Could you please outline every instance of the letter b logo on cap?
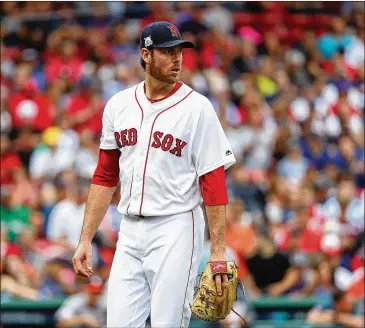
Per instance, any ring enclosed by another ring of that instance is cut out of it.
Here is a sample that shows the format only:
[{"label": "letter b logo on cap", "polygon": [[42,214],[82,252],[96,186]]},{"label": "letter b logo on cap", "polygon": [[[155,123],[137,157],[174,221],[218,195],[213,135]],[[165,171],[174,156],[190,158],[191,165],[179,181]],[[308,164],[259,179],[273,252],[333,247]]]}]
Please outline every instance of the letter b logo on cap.
[{"label": "letter b logo on cap", "polygon": [[171,31],[171,35],[174,37],[178,37],[179,35],[179,33],[177,29],[174,25],[170,25],[168,26],[167,26],[170,30]]}]

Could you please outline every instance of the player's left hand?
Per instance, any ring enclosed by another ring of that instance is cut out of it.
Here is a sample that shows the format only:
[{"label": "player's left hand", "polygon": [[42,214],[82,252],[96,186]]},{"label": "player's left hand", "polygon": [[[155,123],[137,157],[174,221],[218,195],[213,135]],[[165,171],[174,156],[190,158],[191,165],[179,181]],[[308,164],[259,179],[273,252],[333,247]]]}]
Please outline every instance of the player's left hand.
[{"label": "player's left hand", "polygon": [[[223,274],[217,273],[214,278],[215,280],[216,288],[218,296],[222,296],[222,282],[228,282],[228,278],[227,274]],[[211,262],[226,262],[227,260],[225,255],[219,255],[217,256],[211,256],[210,261]]]}]

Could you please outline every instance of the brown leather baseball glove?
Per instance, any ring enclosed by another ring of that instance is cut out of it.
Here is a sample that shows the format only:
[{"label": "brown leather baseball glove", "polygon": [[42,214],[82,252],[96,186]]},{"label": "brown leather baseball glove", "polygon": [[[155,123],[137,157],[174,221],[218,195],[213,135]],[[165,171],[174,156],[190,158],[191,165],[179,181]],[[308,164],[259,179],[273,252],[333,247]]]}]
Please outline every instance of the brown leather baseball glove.
[{"label": "brown leather baseball glove", "polygon": [[[194,297],[193,303],[191,307],[192,313],[197,317],[205,321],[215,322],[226,318],[231,310],[235,313],[246,323],[245,319],[241,317],[238,313],[233,310],[233,304],[237,297],[237,285],[240,285],[244,294],[244,288],[242,283],[237,276],[238,268],[234,261],[218,261],[214,262],[209,262],[204,272],[200,276],[199,286]],[[216,289],[215,278],[214,280],[216,274],[227,274],[228,282],[222,282],[222,295],[219,296]]]}]

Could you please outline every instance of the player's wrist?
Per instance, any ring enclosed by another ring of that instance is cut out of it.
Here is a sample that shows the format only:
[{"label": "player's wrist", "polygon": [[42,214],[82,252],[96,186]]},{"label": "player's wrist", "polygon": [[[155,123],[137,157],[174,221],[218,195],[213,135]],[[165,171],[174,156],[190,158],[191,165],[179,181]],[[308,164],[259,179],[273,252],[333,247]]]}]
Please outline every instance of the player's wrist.
[{"label": "player's wrist", "polygon": [[214,251],[211,252],[210,261],[226,261],[226,254],[225,249],[223,250],[218,251],[214,252]]},{"label": "player's wrist", "polygon": [[90,245],[92,241],[92,240],[93,239],[88,236],[81,236],[79,243],[79,245]]}]

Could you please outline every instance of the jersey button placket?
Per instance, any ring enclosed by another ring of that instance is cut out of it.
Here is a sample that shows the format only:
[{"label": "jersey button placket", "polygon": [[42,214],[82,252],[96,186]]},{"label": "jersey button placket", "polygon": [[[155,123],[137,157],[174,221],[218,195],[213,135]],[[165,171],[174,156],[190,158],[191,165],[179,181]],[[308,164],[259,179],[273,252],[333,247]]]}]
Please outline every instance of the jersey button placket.
[{"label": "jersey button placket", "polygon": [[[142,123],[141,128],[141,135],[143,135],[143,138],[141,138],[140,149],[140,158],[138,168],[135,177],[138,182],[138,212],[139,212],[141,205],[142,200],[145,195],[141,194],[146,192],[145,169],[145,167],[147,172],[148,163],[146,163],[147,159],[147,156],[152,139],[150,140],[152,132],[151,130],[155,115],[156,114],[152,114],[146,117]],[[143,207],[142,210],[143,213]]]},{"label": "jersey button placket", "polygon": [[149,128],[148,119],[144,119],[140,126],[139,137],[137,145],[137,154],[139,154],[134,163],[134,170],[133,174],[134,176],[134,182],[133,193],[131,198],[133,206],[133,212],[138,212],[135,214],[139,214],[139,212],[142,190],[142,182],[141,184],[144,169],[146,152],[145,148],[146,146],[146,139],[149,140]]}]

